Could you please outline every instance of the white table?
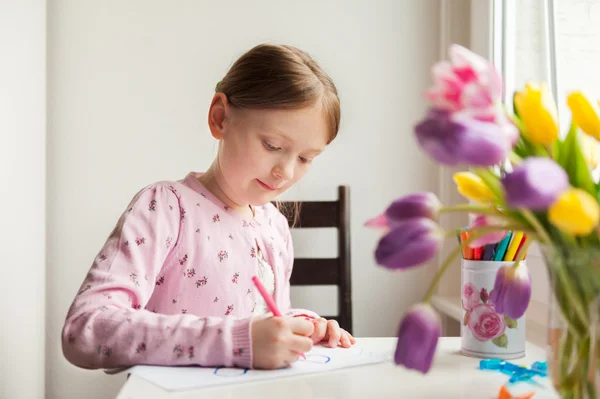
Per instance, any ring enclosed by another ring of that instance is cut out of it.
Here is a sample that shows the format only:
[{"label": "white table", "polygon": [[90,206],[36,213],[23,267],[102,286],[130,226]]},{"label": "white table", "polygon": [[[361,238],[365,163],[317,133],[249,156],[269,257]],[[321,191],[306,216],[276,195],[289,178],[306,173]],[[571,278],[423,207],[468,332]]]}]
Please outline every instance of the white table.
[{"label": "white table", "polygon": [[[137,376],[131,375],[116,399],[182,399],[201,398],[228,399],[232,398],[257,399],[280,398],[290,399],[333,398],[423,398],[448,399],[459,398],[496,399],[501,386],[508,381],[508,376],[498,372],[479,370],[479,359],[466,357],[459,353],[460,338],[450,337],[442,337],[439,342],[433,366],[427,375],[396,366],[392,362],[344,369],[325,373],[298,376],[267,381],[253,382],[178,392],[168,392]],[[514,394],[536,391],[533,399],[559,399],[552,387],[548,378],[543,378],[542,387],[537,387],[524,383],[509,386],[509,390]],[[371,351],[393,350],[396,342],[396,338],[357,338],[357,344]],[[546,359],[546,351],[528,342],[526,349],[527,357],[513,361],[518,364],[530,364],[535,361]]]}]

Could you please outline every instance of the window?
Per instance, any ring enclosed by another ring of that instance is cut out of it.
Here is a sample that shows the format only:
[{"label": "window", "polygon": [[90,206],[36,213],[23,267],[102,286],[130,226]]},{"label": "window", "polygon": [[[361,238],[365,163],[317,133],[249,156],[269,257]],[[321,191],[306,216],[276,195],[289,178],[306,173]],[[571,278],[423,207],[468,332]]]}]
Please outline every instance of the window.
[{"label": "window", "polygon": [[[528,0],[524,1],[510,0],[470,0],[470,46],[473,51],[493,61],[504,77],[505,83],[505,104],[512,109],[512,96],[515,91],[522,89],[528,81],[548,82],[557,102],[562,134],[566,132],[571,119],[566,104],[566,93],[575,89],[589,89],[594,97],[600,100],[600,77],[595,67],[600,61],[600,47],[595,46],[600,40],[600,0]],[[533,287],[532,298],[527,315],[527,339],[542,345],[546,342],[547,309],[550,298],[549,283],[544,260],[538,246],[533,245],[527,255],[527,262],[531,274]],[[461,315],[460,298],[454,300],[446,295],[454,293],[456,277],[445,277],[446,289],[441,290],[434,304],[443,314],[460,321]],[[443,202],[450,203],[452,198],[446,186],[449,178],[443,171],[440,191]],[[446,45],[452,42],[451,29],[442,22],[441,44]],[[442,0],[442,16],[449,7],[449,0]],[[597,168],[593,175],[599,180],[600,173]]]},{"label": "window", "polygon": [[[566,134],[571,119],[565,98],[570,91],[584,89],[594,98],[600,99],[600,77],[597,66],[600,61],[600,48],[597,44],[600,40],[600,0],[546,0],[536,1],[495,0],[494,10],[502,15],[494,15],[498,23],[494,36],[502,38],[495,45],[495,54],[501,54],[495,60],[506,79],[506,103],[512,107],[512,93],[523,88],[528,81],[546,82],[550,85],[557,103],[562,134]],[[532,276],[533,286],[532,301],[547,304],[549,297],[548,280],[543,260],[538,247],[531,247],[527,261]],[[596,168],[594,175],[597,181],[600,176],[600,168]],[[502,51],[498,52],[498,45]]]}]

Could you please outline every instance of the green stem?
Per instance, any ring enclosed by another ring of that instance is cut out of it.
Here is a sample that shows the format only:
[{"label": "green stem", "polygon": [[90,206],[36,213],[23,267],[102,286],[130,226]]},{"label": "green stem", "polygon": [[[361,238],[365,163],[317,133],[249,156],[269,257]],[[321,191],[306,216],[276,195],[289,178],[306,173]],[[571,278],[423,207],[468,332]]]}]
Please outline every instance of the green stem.
[{"label": "green stem", "polygon": [[544,243],[548,245],[552,245],[552,241],[549,236],[547,232],[535,216],[529,209],[523,208],[519,208],[519,211],[532,226],[537,233],[542,239]]},{"label": "green stem", "polygon": [[525,127],[521,120],[511,113],[507,112],[509,111],[505,109],[505,113],[506,115],[521,132],[522,134],[525,130]]},{"label": "green stem", "polygon": [[441,214],[445,213],[458,212],[468,212],[478,214],[489,214],[503,216],[505,215],[501,211],[494,207],[477,205],[463,204],[458,205],[446,207],[442,207],[439,212]]},{"label": "green stem", "polygon": [[552,148],[552,144],[548,144],[544,146],[547,151],[550,158],[553,159],[554,159],[553,150]]},{"label": "green stem", "polygon": [[[533,239],[539,239],[539,237],[535,231],[527,228],[524,226],[520,224],[507,224],[505,225],[499,226],[498,225],[496,229],[490,231],[510,231],[508,230],[516,231],[520,231],[526,233]],[[476,228],[470,229],[468,230],[474,232],[479,230],[483,228],[484,227],[480,228]]]},{"label": "green stem", "polygon": [[582,307],[580,301],[578,301],[571,285],[567,276],[565,275],[566,271],[563,265],[558,265],[556,273],[560,283],[564,286],[564,293],[567,298],[567,301],[571,306],[579,318],[583,328],[588,325],[589,320],[585,311]]},{"label": "green stem", "polygon": [[479,168],[473,168],[473,172],[477,175],[492,192],[497,198],[496,202],[503,206],[504,202],[504,193],[499,179],[490,169],[478,167]]},{"label": "green stem", "polygon": [[595,385],[593,381],[587,381],[586,379],[586,391],[587,395],[586,398],[589,399],[597,399],[596,389]]},{"label": "green stem", "polygon": [[452,262],[456,257],[458,255],[462,252],[462,246],[457,246],[453,251],[446,259],[444,263],[438,271],[427,292],[424,298],[423,303],[429,303],[433,294],[437,288],[438,285],[441,278]]},{"label": "green stem", "polygon": [[[492,205],[480,205],[464,204],[454,205],[455,206],[442,207],[439,211],[440,214],[446,213],[457,212],[467,212],[477,214],[486,214],[493,215],[500,219],[504,219],[511,222],[516,223],[522,223],[522,220],[512,215],[508,212],[506,212]],[[521,231],[525,226],[519,228]]]},{"label": "green stem", "polygon": [[561,378],[564,390],[568,390],[571,386],[577,398],[585,398],[584,393],[587,386],[587,369],[586,364],[589,358],[586,354],[589,353],[590,341],[589,337],[581,340],[577,343],[577,351],[574,364],[570,361],[571,356],[573,352],[567,354],[569,361],[563,361],[561,367],[560,374],[564,373],[565,377],[564,379]]},{"label": "green stem", "polygon": [[570,367],[572,354],[573,354],[574,335],[570,331],[566,331],[566,336],[562,345],[559,342],[559,349],[557,350],[557,354],[559,357],[559,363],[558,361],[559,369],[559,379],[558,383],[562,386],[567,384],[568,371]]},{"label": "green stem", "polygon": [[458,232],[455,230],[449,230],[444,232],[444,238],[455,237],[457,236]]},{"label": "green stem", "polygon": [[556,302],[560,310],[559,314],[563,317],[568,331],[567,338],[570,338],[569,332],[574,337],[578,339],[581,338],[582,334],[578,328],[584,328],[577,326],[578,321],[576,318],[577,315],[572,312],[564,302],[559,299],[564,295],[561,294],[565,289],[561,281],[562,280],[557,278],[557,273],[553,273],[549,270],[550,276],[554,275],[554,279],[558,280],[552,282],[555,291]]},{"label": "green stem", "polygon": [[524,258],[525,254],[527,251],[533,240],[529,239],[528,239],[524,245],[519,248],[515,258],[515,262],[513,266],[513,267],[517,267]]}]

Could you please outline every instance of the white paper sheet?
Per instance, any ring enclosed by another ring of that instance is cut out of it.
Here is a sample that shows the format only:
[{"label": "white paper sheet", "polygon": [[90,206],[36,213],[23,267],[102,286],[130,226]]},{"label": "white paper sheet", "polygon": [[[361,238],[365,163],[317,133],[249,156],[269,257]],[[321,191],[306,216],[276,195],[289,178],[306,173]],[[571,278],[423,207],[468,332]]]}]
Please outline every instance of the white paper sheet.
[{"label": "white paper sheet", "polygon": [[177,391],[195,389],[203,387],[272,379],[314,373],[321,373],[333,370],[370,364],[380,363],[391,359],[391,352],[371,352],[355,346],[351,348],[330,348],[316,345],[310,352],[306,353],[306,360],[301,359],[285,369],[273,370],[259,370],[227,368],[175,367],[147,366],[135,366],[127,371],[131,374],[135,374],[168,391]]}]

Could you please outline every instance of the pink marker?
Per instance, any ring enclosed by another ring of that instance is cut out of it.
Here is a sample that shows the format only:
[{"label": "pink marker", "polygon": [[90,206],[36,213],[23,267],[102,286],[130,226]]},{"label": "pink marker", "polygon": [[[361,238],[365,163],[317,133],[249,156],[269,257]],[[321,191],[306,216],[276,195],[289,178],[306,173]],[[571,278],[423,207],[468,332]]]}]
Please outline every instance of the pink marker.
[{"label": "pink marker", "polygon": [[[271,296],[264,287],[257,276],[252,276],[252,280],[254,284],[263,298],[268,308],[273,314],[275,316],[280,317],[282,316],[275,303]],[[299,354],[305,359],[307,358],[303,353]]]}]

